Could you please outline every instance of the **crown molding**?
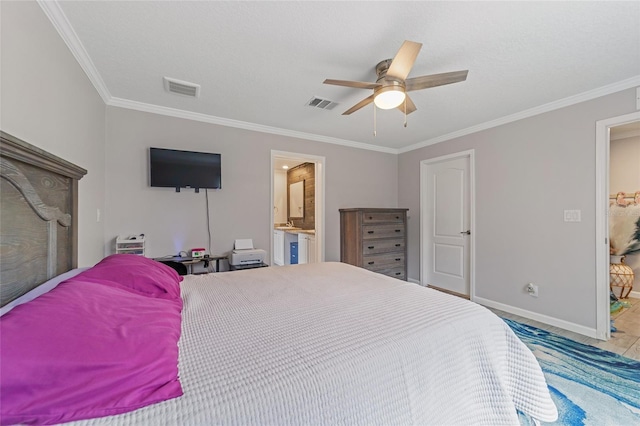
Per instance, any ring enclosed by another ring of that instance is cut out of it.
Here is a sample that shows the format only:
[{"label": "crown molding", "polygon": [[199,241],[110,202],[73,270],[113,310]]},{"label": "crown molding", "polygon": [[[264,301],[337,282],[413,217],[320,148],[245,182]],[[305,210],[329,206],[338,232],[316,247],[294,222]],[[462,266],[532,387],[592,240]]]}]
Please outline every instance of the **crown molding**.
[{"label": "crown molding", "polygon": [[638,86],[640,86],[640,74],[625,80],[598,88],[536,107],[490,121],[473,126],[402,148],[397,150],[399,154],[411,151],[431,145],[499,126],[523,119],[580,103]]},{"label": "crown molding", "polygon": [[178,118],[197,121],[224,126],[259,132],[328,143],[362,149],[395,154],[399,153],[397,149],[384,147],[347,140],[291,130],[268,126],[242,121],[230,119],[199,113],[161,106],[119,98],[112,97],[106,105]]},{"label": "crown molding", "polygon": [[242,129],[321,142],[374,151],[395,154],[400,154],[488,129],[573,105],[634,87],[640,86],[640,75],[631,78],[549,103],[454,132],[447,134],[399,149],[384,147],[353,141],[268,126],[243,121],[235,120],[182,110],[124,99],[111,97],[108,101],[104,101],[107,105],[163,115]]},{"label": "crown molding", "polygon": [[69,49],[96,89],[106,105],[111,98],[111,95],[98,71],[77,35],[57,1],[37,0],[37,2],[45,14],[51,22]]}]

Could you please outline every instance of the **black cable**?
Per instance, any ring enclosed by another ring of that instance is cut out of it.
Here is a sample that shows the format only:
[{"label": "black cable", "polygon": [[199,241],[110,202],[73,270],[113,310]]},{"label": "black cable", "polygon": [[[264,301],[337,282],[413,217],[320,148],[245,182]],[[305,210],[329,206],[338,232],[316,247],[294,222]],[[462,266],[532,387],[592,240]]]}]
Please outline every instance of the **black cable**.
[{"label": "black cable", "polygon": [[211,238],[210,217],[209,201],[208,196],[208,189],[205,188],[206,209],[207,226],[208,240],[208,249],[210,256],[211,254]]}]

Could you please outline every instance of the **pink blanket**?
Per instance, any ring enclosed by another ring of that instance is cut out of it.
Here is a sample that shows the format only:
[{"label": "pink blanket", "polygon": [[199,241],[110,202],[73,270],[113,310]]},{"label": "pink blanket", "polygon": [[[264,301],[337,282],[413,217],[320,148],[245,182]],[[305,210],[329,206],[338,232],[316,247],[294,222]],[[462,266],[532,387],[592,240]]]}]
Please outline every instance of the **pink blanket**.
[{"label": "pink blanket", "polygon": [[[155,296],[123,287],[133,282],[139,288],[143,271],[157,268],[154,275],[162,275],[166,266],[158,263],[148,264],[149,259],[133,259],[126,254],[124,258],[107,258],[105,263],[62,283],[51,291],[26,304],[17,307],[3,317],[0,323],[0,343],[2,361],[0,365],[0,418],[2,424],[48,424],[118,414],[182,395],[178,374],[178,341],[180,336],[182,301],[179,296],[179,278],[168,278],[164,283],[171,291],[162,291],[158,280],[145,283],[157,290]],[[131,274],[136,268],[140,274],[137,279],[122,280],[127,268]],[[178,297],[168,297],[177,287]],[[104,274],[103,282],[99,277],[102,267]]]}]

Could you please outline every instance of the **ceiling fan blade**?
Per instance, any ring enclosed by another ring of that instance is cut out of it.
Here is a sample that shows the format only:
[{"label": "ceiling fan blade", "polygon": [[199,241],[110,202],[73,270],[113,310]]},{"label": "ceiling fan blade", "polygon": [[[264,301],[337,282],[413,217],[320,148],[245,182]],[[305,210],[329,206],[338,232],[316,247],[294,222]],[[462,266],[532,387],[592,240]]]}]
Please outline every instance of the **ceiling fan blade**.
[{"label": "ceiling fan blade", "polygon": [[[409,114],[417,110],[416,106],[408,95],[407,94],[405,98],[406,104],[406,114]],[[404,113],[405,111],[405,102],[403,102],[396,108],[399,110]]]},{"label": "ceiling fan blade", "polygon": [[419,52],[423,44],[406,40],[401,47],[394,58],[386,73],[387,77],[390,77],[401,80],[405,80],[411,70]]},{"label": "ceiling fan blade", "polygon": [[374,95],[372,93],[372,95],[364,99],[343,113],[342,115],[349,115],[354,112],[371,103],[372,103],[374,99]]},{"label": "ceiling fan blade", "polygon": [[439,86],[463,81],[467,79],[468,69],[463,71],[458,71],[417,77],[406,80],[405,85],[407,91],[419,90],[422,89]]},{"label": "ceiling fan blade", "polygon": [[361,82],[357,81],[337,80],[331,79],[327,79],[322,83],[327,84],[336,85],[356,88],[367,89],[373,89],[380,86],[382,85],[378,83]]}]

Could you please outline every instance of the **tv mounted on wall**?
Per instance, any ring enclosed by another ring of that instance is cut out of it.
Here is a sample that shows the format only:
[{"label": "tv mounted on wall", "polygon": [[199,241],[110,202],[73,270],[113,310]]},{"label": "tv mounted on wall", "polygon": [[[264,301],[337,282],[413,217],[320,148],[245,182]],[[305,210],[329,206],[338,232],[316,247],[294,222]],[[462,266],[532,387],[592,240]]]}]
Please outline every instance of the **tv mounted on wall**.
[{"label": "tv mounted on wall", "polygon": [[156,148],[151,147],[149,159],[150,171],[150,187],[174,187],[178,193],[181,188],[194,188],[197,193],[200,188],[221,189],[221,155],[214,153],[198,152]]}]

